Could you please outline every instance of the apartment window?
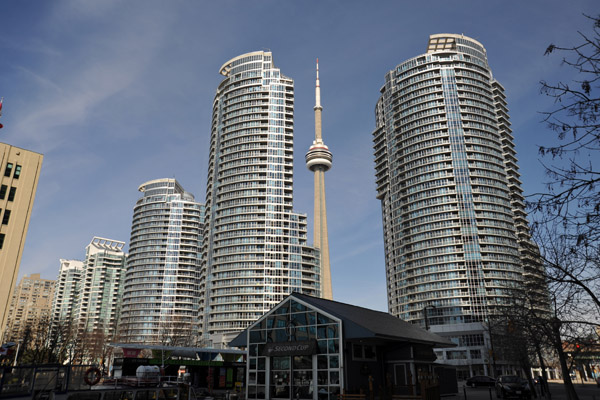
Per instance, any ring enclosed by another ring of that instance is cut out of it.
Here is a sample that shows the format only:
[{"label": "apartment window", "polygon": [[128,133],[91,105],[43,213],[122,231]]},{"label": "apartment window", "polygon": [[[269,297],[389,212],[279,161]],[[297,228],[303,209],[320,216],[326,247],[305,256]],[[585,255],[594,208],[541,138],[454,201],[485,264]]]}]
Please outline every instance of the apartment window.
[{"label": "apartment window", "polygon": [[16,187],[11,187],[9,193],[8,197],[8,201],[14,201],[15,196],[16,192]]},{"label": "apartment window", "polygon": [[10,177],[13,168],[13,164],[11,163],[7,163],[4,174],[5,177]]},{"label": "apartment window", "polygon": [[479,349],[475,349],[477,350],[470,350],[470,358],[473,359],[481,359],[481,350]]},{"label": "apartment window", "polygon": [[8,188],[7,185],[1,185],[0,188],[0,200],[4,200],[5,196],[6,196],[7,188]]},{"label": "apartment window", "polygon": [[20,174],[21,172],[22,166],[18,165],[16,165],[14,175],[14,179],[19,179]]},{"label": "apartment window", "polygon": [[0,249],[2,249],[5,238],[5,234],[0,234]]},{"label": "apartment window", "polygon": [[447,351],[447,358],[450,360],[456,360],[467,359],[467,352],[465,351]]},{"label": "apartment window", "polygon": [[9,222],[11,211],[11,210],[6,209],[4,212],[3,218],[2,221],[2,225],[7,225]]}]

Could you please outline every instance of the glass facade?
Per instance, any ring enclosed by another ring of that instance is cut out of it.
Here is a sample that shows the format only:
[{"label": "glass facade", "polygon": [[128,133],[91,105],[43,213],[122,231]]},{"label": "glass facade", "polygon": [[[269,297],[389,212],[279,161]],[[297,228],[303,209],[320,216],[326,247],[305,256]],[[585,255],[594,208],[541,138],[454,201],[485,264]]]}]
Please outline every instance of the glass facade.
[{"label": "glass facade", "polygon": [[242,331],[293,291],[319,296],[321,284],[317,249],[307,246],[307,215],[295,213],[292,208],[293,194],[293,123],[294,89],[292,79],[285,76],[274,66],[271,53],[259,51],[242,55],[225,63],[219,72],[226,77],[219,86],[214,100],[206,197],[207,223],[203,246],[202,286],[206,293],[203,316],[203,331],[206,338]]},{"label": "glass facade", "polygon": [[83,269],[83,262],[78,260],[68,260],[60,259],[60,265],[59,274],[56,282],[56,286],[52,303],[52,315],[53,323],[56,327],[66,324],[74,318],[75,307],[77,300],[77,290],[81,277]]},{"label": "glass facade", "polygon": [[202,204],[195,202],[194,197],[185,191],[175,179],[161,179],[143,183],[139,189],[144,195],[138,200],[134,209],[129,255],[124,285],[122,320],[120,326],[122,340],[140,343],[156,344],[191,345],[199,330],[198,312],[201,299],[199,270],[200,258],[199,253],[204,217]]},{"label": "glass facade", "polygon": [[[376,127],[374,139],[377,198],[381,200],[383,221],[389,312],[404,320],[433,327],[454,325],[456,329],[444,327],[445,336],[468,335],[471,330],[479,331],[480,341],[464,346],[480,346],[469,354],[484,354],[483,325],[493,308],[507,303],[508,289],[541,277],[539,265],[535,260],[534,247],[530,239],[503,87],[493,78],[483,46],[473,39],[460,35],[441,34],[430,37],[427,53],[403,62],[387,74],[376,109]],[[457,349],[446,358],[454,359],[468,352]]]},{"label": "glass facade", "polygon": [[[248,330],[248,377],[247,381],[248,399],[282,398],[291,399],[311,399],[316,398],[324,400],[336,400],[342,386],[341,369],[343,353],[340,349],[342,328],[340,320],[313,309],[292,298],[283,303]],[[296,343],[316,343],[315,354],[298,354],[267,356],[266,346],[279,343],[283,346],[293,347]]]},{"label": "glass facade", "polygon": [[119,321],[126,258],[126,254],[123,252],[124,242],[98,237],[94,237],[91,242],[86,248],[86,255],[77,288],[76,318],[78,331],[81,335],[85,332],[103,332],[106,337],[114,338]]}]

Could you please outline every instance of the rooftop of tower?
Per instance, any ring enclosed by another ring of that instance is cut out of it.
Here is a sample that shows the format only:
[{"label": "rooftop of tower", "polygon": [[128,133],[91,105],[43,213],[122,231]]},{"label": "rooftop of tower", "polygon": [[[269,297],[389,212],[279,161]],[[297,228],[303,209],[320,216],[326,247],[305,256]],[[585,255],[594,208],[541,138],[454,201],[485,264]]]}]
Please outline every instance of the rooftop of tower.
[{"label": "rooftop of tower", "polygon": [[233,68],[245,63],[252,62],[264,61],[272,64],[272,53],[269,51],[255,51],[240,55],[231,59],[222,65],[219,71],[220,75],[228,76]]},{"label": "rooftop of tower", "polygon": [[457,46],[465,46],[470,47],[482,53],[485,59],[487,53],[483,45],[478,41],[463,34],[456,34],[443,33],[439,34],[434,34],[430,35],[427,49],[427,53],[447,50],[452,51],[461,51]]},{"label": "rooftop of tower", "polygon": [[[118,252],[122,252],[123,247],[125,246],[125,242],[99,237],[94,237],[88,246],[89,247],[93,247],[99,250],[106,250]],[[97,253],[96,251],[92,251],[91,254]]]},{"label": "rooftop of tower", "polygon": [[176,179],[172,178],[161,178],[145,182],[138,187],[138,191],[142,192],[146,192],[147,190],[159,187],[174,187],[177,193],[183,192],[184,190]]}]

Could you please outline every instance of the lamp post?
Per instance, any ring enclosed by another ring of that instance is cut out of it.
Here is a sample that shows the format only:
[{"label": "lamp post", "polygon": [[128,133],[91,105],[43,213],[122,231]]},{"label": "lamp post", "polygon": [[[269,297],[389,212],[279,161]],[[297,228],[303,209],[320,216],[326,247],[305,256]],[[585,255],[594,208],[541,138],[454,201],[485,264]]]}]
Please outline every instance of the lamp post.
[{"label": "lamp post", "polygon": [[15,358],[13,363],[13,367],[17,366],[17,361],[18,359],[20,346],[23,340],[24,339],[19,339],[17,342],[17,348],[15,354]]},{"label": "lamp post", "polygon": [[171,342],[171,338],[169,337],[165,340],[165,344],[162,346],[161,355],[161,357],[162,355],[161,360],[162,358],[161,367],[164,372],[165,364],[164,366],[165,359],[164,355],[165,349],[166,346],[170,346]]}]

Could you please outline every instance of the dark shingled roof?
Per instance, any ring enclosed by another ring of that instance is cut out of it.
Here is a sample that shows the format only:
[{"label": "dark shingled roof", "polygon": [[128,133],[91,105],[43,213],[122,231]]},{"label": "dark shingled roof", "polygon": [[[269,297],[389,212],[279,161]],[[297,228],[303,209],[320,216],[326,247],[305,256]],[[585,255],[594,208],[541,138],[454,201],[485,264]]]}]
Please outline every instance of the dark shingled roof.
[{"label": "dark shingled roof", "polygon": [[[344,339],[378,339],[396,341],[408,341],[417,343],[430,344],[436,347],[455,347],[454,343],[445,338],[402,320],[387,313],[356,306],[297,293],[291,293],[283,302],[291,298],[295,298],[344,321]],[[246,346],[246,330],[230,343],[231,346]]]}]

